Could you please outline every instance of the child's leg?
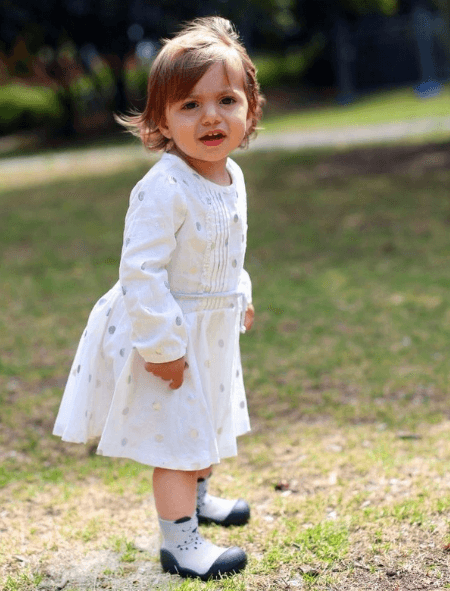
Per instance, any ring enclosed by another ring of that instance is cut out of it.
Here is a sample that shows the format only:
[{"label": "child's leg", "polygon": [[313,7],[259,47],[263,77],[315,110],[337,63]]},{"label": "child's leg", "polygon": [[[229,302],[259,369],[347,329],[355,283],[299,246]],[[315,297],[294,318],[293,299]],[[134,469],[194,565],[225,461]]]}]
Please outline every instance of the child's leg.
[{"label": "child's leg", "polygon": [[155,502],[159,517],[159,521],[163,538],[160,554],[161,561],[164,571],[172,573],[177,573],[185,577],[199,577],[203,579],[207,579],[240,571],[246,565],[246,554],[238,547],[228,548],[219,547],[203,539],[198,532],[198,521],[196,511],[197,480],[200,474],[209,472],[201,471],[187,472],[155,468],[153,478]]},{"label": "child's leg", "polygon": [[153,483],[156,508],[159,515],[162,519],[174,520],[191,515],[196,508],[197,482],[208,478],[211,474],[212,469],[210,467],[203,470],[195,471],[180,471],[155,468],[153,475]]},{"label": "child's leg", "polygon": [[191,516],[195,510],[196,504],[196,492],[198,475],[197,471],[187,471],[169,470],[155,467],[153,475],[153,485],[156,508],[160,518],[167,520],[174,521],[187,516]]},{"label": "child's leg", "polygon": [[203,470],[199,470],[197,473],[197,478],[198,480],[202,479],[206,479],[210,477],[212,473],[212,466],[210,466],[210,467]]}]

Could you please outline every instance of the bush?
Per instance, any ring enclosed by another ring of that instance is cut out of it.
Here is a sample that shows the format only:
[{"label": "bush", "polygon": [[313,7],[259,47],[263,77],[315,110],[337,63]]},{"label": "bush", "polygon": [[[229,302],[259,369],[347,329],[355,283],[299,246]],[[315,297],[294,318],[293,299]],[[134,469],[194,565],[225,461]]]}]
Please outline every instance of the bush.
[{"label": "bush", "polygon": [[285,85],[297,85],[303,76],[322,52],[325,46],[326,41],[322,34],[318,33],[311,40],[308,44],[302,47],[291,47],[285,54],[270,54],[253,56],[252,59],[257,69],[259,82],[262,87],[275,87]]},{"label": "bush", "polygon": [[0,133],[4,133],[22,129],[30,128],[50,123],[56,124],[60,121],[64,114],[64,110],[56,92],[50,88],[34,86],[28,86],[18,83],[13,83],[0,87]]}]

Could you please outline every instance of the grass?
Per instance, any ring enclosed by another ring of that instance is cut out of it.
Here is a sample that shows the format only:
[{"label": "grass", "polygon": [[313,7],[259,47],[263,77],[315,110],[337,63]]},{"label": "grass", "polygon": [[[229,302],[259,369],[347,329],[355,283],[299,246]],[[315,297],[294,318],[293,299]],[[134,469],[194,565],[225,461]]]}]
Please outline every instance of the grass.
[{"label": "grass", "polygon": [[58,584],[65,573],[70,579],[64,589],[180,589],[184,591],[297,589],[326,590],[426,588],[425,582],[447,588],[450,583],[448,502],[450,446],[447,349],[450,335],[449,254],[449,145],[414,148],[389,147],[348,153],[314,152],[241,155],[249,192],[249,241],[247,267],[253,279],[257,322],[241,342],[254,433],[242,440],[239,456],[217,468],[215,493],[249,499],[253,511],[250,525],[241,529],[208,528],[207,536],[216,543],[241,545],[249,551],[249,566],[241,576],[218,582],[181,581],[161,574],[157,563],[157,533],[151,493],[151,471],[145,466],[95,456],[92,448],[62,443],[50,435],[74,349],[94,301],[116,281],[123,221],[130,189],[146,170],[141,166],[92,180],[81,179],[0,192],[0,232],[3,286],[0,295],[1,407],[0,456],[0,530],[8,533],[0,541],[0,575],[4,591],[29,591]]},{"label": "grass", "polygon": [[[390,90],[382,90],[358,97],[351,104],[343,106],[333,103],[314,104],[308,107],[294,109],[290,112],[283,112],[269,105],[269,109],[263,125],[264,129],[270,133],[308,129],[318,129],[338,127],[350,127],[389,123],[393,123],[438,117],[450,117],[450,85],[446,83],[438,96],[422,99],[417,96],[411,87],[398,88]],[[295,100],[295,94],[291,97]]]},{"label": "grass", "polygon": [[24,588],[36,588],[40,584],[42,580],[42,576],[38,574],[32,575],[31,576],[26,573],[23,573],[16,578],[8,576],[3,587],[3,591],[19,591]]}]

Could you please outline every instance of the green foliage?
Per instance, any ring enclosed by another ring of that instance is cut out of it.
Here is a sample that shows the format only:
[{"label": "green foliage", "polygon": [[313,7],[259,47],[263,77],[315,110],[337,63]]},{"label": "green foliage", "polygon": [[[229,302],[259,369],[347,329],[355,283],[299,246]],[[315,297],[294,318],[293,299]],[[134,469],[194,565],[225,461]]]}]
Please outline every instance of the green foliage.
[{"label": "green foliage", "polygon": [[94,81],[89,75],[81,75],[71,84],[70,89],[71,99],[76,107],[76,110],[80,113],[88,112],[89,107],[89,102],[93,100],[95,96],[95,86]]},{"label": "green foliage", "polygon": [[390,17],[397,12],[399,7],[399,3],[398,0],[341,0],[341,4],[346,8],[357,14],[376,13],[380,13]]},{"label": "green foliage", "polygon": [[300,48],[291,46],[285,54],[276,54],[255,56],[252,58],[257,69],[259,82],[262,88],[267,87],[274,87],[285,84],[297,84],[303,75],[322,51],[326,42],[325,38],[322,34],[318,33],[311,39],[309,43]]},{"label": "green foliage", "polygon": [[63,114],[63,109],[57,93],[53,90],[49,88],[33,86],[29,86],[21,84],[8,84],[4,86],[0,86],[0,133],[23,127],[29,127],[41,125],[46,123],[59,121]]},{"label": "green foliage", "polygon": [[142,100],[146,95],[148,76],[149,65],[146,65],[146,67],[140,67],[132,68],[128,69],[125,73],[125,79],[128,93],[132,96],[138,99]]}]

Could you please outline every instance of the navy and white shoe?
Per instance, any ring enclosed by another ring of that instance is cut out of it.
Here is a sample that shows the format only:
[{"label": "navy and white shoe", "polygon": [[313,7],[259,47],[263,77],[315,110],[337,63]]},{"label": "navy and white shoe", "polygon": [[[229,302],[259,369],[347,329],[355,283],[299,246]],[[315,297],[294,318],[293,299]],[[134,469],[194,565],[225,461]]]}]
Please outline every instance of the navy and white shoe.
[{"label": "navy and white shoe", "polygon": [[250,518],[250,508],[247,502],[241,499],[235,500],[228,500],[213,496],[208,493],[208,479],[199,479],[197,486],[197,513],[199,524],[212,523],[223,526],[234,526],[246,524]]},{"label": "navy and white shoe", "polygon": [[163,540],[160,551],[160,558],[162,567],[165,572],[191,578],[199,578],[204,581],[211,579],[223,577],[238,573],[246,566],[247,556],[241,548],[236,547],[226,548],[217,546],[206,540],[198,533],[198,520],[196,514],[191,517],[185,517],[175,521],[159,520]]}]

